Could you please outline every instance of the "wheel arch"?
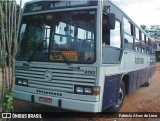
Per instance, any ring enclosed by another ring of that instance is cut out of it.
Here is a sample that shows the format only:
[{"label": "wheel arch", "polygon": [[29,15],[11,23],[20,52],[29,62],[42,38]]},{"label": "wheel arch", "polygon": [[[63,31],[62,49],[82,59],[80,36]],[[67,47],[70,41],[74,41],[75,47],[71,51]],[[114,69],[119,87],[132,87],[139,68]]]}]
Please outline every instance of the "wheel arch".
[{"label": "wheel arch", "polygon": [[129,75],[130,74],[126,73],[122,75],[121,80],[121,82],[122,80],[125,86],[125,94],[128,94],[129,92],[129,82],[130,80]]}]

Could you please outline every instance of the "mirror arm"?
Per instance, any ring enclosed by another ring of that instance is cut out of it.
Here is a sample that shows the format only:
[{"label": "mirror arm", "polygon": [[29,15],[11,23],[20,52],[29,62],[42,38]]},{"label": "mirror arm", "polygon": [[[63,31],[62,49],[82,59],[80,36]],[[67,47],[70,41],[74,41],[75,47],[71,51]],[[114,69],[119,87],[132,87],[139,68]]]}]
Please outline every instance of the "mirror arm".
[{"label": "mirror arm", "polygon": [[110,5],[108,6],[104,6],[104,9],[103,9],[106,14],[110,13]]}]

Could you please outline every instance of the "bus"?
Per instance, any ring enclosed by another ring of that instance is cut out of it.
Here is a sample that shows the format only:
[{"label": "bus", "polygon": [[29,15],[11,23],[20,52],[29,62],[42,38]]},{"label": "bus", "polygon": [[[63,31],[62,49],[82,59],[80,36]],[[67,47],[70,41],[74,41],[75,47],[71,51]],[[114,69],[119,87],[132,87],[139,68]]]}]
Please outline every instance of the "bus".
[{"label": "bus", "polygon": [[155,60],[155,50],[154,52],[155,43],[150,36],[146,33],[135,23],[120,9],[112,2],[108,0],[99,1],[83,0],[70,1],[66,0],[61,0],[57,1],[51,0],[45,1],[39,0],[37,1],[32,1],[25,4],[22,15],[19,33],[15,66],[15,85],[13,90],[14,94],[14,98],[35,103],[47,105],[64,109],[85,112],[118,112],[122,106],[125,95],[130,93],[140,87],[144,86],[146,87],[150,85],[152,75],[154,74],[156,61]]}]

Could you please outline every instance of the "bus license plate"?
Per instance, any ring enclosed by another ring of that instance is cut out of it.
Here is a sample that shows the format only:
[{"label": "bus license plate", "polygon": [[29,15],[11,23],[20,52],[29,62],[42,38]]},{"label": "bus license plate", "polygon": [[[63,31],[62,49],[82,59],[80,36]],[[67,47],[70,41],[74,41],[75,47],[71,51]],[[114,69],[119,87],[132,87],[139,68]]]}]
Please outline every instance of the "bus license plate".
[{"label": "bus license plate", "polygon": [[39,97],[39,101],[42,102],[48,103],[52,103],[52,99],[51,98]]}]

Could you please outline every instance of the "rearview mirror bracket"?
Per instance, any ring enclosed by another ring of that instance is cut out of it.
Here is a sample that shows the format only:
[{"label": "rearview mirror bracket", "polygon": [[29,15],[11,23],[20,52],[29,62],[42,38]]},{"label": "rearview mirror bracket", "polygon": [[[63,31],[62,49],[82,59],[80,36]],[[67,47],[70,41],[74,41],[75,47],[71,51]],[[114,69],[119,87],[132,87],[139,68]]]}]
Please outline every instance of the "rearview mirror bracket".
[{"label": "rearview mirror bracket", "polygon": [[103,18],[106,19],[107,23],[107,29],[114,30],[115,29],[116,17],[114,13],[110,13],[110,6],[104,6],[104,12],[106,13],[107,17]]}]

